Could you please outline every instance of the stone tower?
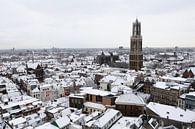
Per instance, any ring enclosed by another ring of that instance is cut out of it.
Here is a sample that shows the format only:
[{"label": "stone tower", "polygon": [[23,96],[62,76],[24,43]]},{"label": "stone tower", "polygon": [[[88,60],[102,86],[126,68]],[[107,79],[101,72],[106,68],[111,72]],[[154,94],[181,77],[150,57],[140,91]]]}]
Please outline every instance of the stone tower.
[{"label": "stone tower", "polygon": [[140,70],[143,66],[143,60],[142,45],[141,27],[141,23],[136,19],[136,20],[133,24],[132,37],[131,35],[130,46],[129,62],[129,69],[136,70],[136,71]]}]

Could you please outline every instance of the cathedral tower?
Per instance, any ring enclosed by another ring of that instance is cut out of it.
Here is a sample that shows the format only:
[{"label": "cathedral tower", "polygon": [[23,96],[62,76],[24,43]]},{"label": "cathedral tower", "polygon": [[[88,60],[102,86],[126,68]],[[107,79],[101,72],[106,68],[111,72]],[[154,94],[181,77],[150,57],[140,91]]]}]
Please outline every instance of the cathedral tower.
[{"label": "cathedral tower", "polygon": [[131,38],[130,43],[130,47],[129,62],[129,69],[136,70],[136,71],[141,69],[143,66],[143,59],[142,44],[141,28],[141,24],[136,18],[136,20],[133,24],[133,29]]}]

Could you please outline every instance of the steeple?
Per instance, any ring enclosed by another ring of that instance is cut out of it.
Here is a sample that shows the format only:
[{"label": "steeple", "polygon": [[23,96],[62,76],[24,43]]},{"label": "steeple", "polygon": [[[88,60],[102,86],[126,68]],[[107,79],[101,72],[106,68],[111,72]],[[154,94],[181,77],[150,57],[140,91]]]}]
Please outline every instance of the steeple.
[{"label": "steeple", "polygon": [[132,33],[130,44],[130,48],[129,61],[129,69],[140,70],[143,66],[143,60],[142,45],[141,27],[141,23],[140,23],[137,18],[133,24]]},{"label": "steeple", "polygon": [[141,36],[141,24],[138,20],[137,17],[136,20],[133,24],[133,33],[132,31],[133,36]]}]

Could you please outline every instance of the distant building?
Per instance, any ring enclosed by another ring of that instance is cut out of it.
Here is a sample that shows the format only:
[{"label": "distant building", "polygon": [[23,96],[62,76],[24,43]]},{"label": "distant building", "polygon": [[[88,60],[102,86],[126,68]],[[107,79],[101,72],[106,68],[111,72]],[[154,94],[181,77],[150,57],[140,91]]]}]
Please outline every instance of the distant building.
[{"label": "distant building", "polygon": [[117,53],[115,52],[111,53],[113,52],[102,52],[98,54],[96,58],[96,62],[101,65],[104,64],[112,65],[115,61],[119,59],[119,57]]},{"label": "distant building", "polygon": [[130,48],[129,63],[129,69],[140,70],[143,66],[143,60],[142,45],[141,27],[141,23],[136,19],[136,20],[133,24],[133,33],[131,37]]},{"label": "distant building", "polygon": [[186,78],[194,78],[195,72],[195,68],[191,67],[193,68],[188,69],[187,68],[183,74],[183,77]]}]

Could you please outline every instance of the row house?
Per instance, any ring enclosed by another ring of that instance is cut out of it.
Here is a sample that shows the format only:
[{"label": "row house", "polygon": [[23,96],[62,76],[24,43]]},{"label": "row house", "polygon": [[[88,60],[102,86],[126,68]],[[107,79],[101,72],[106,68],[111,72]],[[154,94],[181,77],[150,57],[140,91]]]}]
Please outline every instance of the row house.
[{"label": "row house", "polygon": [[41,85],[40,88],[40,97],[42,101],[50,101],[56,99],[55,93],[53,87],[53,85],[49,84],[43,84],[45,85]]},{"label": "row house", "polygon": [[30,97],[24,98],[23,96],[23,100],[16,102],[9,102],[9,103],[5,105],[6,104],[1,104],[0,107],[1,114],[7,118],[8,115],[9,118],[7,119],[14,118],[22,116],[27,116],[27,115],[35,113],[41,109],[41,107],[42,103],[38,100],[34,98]]}]

